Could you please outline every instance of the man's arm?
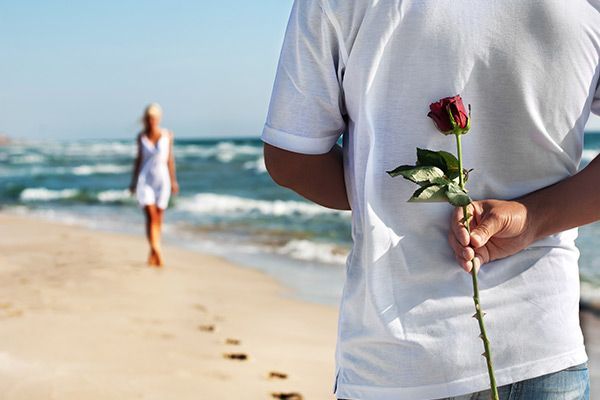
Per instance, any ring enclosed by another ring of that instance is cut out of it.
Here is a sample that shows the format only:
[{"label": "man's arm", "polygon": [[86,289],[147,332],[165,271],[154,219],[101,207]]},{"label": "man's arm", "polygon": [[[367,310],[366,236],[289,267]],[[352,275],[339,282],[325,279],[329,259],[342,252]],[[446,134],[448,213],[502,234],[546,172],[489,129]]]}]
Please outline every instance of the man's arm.
[{"label": "man's arm", "polygon": [[532,214],[532,221],[534,236],[534,241],[561,231],[595,222],[600,220],[600,156],[597,156],[582,170],[571,177],[540,190],[531,193],[515,200],[522,202]]},{"label": "man's arm", "polygon": [[547,236],[572,228],[592,223],[600,220],[600,155],[589,164],[576,174],[559,182],[509,201],[501,200],[490,200],[474,201],[469,207],[469,212],[474,214],[474,219],[471,223],[472,231],[470,237],[460,222],[462,215],[462,208],[456,208],[452,215],[448,240],[455,253],[457,261],[468,272],[472,267],[470,260],[474,261],[476,270],[481,264],[511,255],[527,247],[532,243]]},{"label": "man's arm", "polygon": [[328,153],[315,155],[302,154],[289,151],[264,143],[264,157],[268,173],[278,185],[291,189],[309,200],[326,207],[341,210],[350,210],[350,205],[348,200],[344,178],[342,147],[335,145]]}]

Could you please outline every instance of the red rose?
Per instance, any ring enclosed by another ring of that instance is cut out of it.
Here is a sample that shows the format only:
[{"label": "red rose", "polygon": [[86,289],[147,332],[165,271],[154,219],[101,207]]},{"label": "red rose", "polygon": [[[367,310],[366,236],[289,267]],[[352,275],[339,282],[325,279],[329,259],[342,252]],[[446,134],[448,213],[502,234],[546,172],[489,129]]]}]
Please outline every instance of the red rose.
[{"label": "red rose", "polygon": [[456,95],[456,96],[444,98],[435,103],[430,104],[430,111],[427,115],[432,119],[439,131],[446,135],[454,133],[453,128],[453,124],[450,115],[451,114],[458,129],[459,129],[464,133],[470,128],[469,114],[466,110],[460,95]]}]

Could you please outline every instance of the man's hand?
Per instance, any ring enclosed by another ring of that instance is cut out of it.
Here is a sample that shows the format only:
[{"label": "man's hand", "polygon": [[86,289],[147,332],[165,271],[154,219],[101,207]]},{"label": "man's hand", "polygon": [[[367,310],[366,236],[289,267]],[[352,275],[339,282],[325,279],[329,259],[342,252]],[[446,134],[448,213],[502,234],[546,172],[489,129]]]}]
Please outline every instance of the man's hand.
[{"label": "man's hand", "polygon": [[536,239],[532,226],[531,215],[528,215],[528,209],[523,203],[516,201],[492,200],[473,201],[467,208],[469,213],[474,215],[470,220],[471,237],[461,221],[463,217],[463,207],[455,207],[451,217],[451,226],[448,237],[449,243],[454,251],[456,260],[463,269],[470,273],[474,263],[476,271],[485,263],[512,255],[527,247]]},{"label": "man's hand", "polygon": [[474,261],[476,272],[483,263],[509,256],[518,252],[541,238],[600,220],[600,188],[597,184],[600,180],[600,156],[596,156],[585,168],[574,175],[550,185],[512,200],[489,200],[475,201],[468,208],[468,212],[474,214],[470,226],[472,233],[470,238],[460,220],[463,216],[462,208],[455,208],[451,218],[451,227],[448,238],[459,264],[468,272],[473,268],[470,259]]}]

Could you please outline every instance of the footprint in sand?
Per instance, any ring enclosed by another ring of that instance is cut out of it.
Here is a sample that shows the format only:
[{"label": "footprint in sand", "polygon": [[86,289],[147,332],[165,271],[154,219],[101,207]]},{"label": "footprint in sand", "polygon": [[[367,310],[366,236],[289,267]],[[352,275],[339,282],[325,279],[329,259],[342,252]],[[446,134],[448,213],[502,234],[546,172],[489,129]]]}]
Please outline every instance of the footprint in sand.
[{"label": "footprint in sand", "polygon": [[194,303],[193,308],[201,312],[206,313],[207,311],[206,307],[204,305],[200,304],[195,304]]},{"label": "footprint in sand", "polygon": [[224,353],[223,356],[228,359],[234,360],[238,360],[243,361],[248,359],[248,356],[244,353]]},{"label": "footprint in sand", "polygon": [[273,392],[271,394],[273,398],[283,400],[303,400],[303,396],[299,393],[295,392]]},{"label": "footprint in sand", "polygon": [[285,373],[275,371],[271,371],[270,373],[269,371],[269,378],[272,379],[287,379],[288,377],[289,376]]},{"label": "footprint in sand", "polygon": [[2,310],[2,314],[1,316],[8,318],[15,317],[19,317],[23,315],[24,311],[20,309],[16,308],[10,303],[6,302],[8,303],[0,303],[0,310]]},{"label": "footprint in sand", "polygon": [[206,332],[214,332],[216,329],[215,325],[211,324],[204,324],[198,326],[198,330]]},{"label": "footprint in sand", "polygon": [[241,343],[240,339],[228,338],[225,340],[225,344],[230,345],[240,345]]}]

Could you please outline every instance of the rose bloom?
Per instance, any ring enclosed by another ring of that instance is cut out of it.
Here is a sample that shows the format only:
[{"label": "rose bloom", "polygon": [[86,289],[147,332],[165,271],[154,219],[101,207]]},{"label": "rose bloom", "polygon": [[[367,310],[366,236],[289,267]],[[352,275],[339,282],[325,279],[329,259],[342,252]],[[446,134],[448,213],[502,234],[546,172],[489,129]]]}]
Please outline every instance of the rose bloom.
[{"label": "rose bloom", "polygon": [[464,130],[468,129],[469,116],[461,98],[459,94],[455,96],[443,98],[437,102],[430,104],[430,112],[426,115],[431,118],[439,131],[446,135],[454,133],[448,110],[450,111],[458,128]]}]

